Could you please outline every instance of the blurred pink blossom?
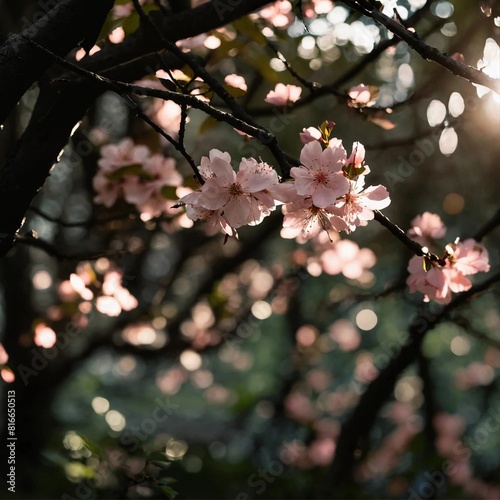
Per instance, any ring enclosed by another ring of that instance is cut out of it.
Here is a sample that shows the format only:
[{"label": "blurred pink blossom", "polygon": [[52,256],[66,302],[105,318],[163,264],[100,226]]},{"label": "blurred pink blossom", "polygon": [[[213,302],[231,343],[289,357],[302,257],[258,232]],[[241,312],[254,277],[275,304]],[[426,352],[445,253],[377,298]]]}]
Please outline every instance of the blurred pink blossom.
[{"label": "blurred pink blossom", "polygon": [[232,87],[240,89],[244,91],[247,91],[247,85],[244,77],[236,74],[231,74],[226,76],[224,80],[226,84]]},{"label": "blurred pink blossom", "polygon": [[447,229],[439,215],[428,212],[424,212],[423,214],[416,217],[411,221],[411,229],[407,232],[408,236],[419,243],[424,246],[431,246],[436,239],[444,238]]},{"label": "blurred pink blossom", "polygon": [[300,98],[302,91],[300,87],[293,85],[287,85],[280,83],[278,83],[275,88],[276,89],[270,91],[265,98],[265,102],[272,104],[276,106],[285,106],[291,103],[296,102]]}]

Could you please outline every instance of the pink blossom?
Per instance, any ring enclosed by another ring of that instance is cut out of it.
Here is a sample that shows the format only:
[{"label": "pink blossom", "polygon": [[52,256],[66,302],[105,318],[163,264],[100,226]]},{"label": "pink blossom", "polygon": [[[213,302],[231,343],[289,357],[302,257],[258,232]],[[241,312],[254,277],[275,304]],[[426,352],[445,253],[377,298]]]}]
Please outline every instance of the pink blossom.
[{"label": "pink blossom", "polygon": [[200,199],[202,195],[201,190],[197,190],[182,197],[175,206],[184,206],[186,210],[186,214],[189,219],[194,221],[199,220],[205,222],[205,227],[209,234],[214,234],[221,229],[229,236],[237,235],[235,231],[229,224],[228,221],[224,218],[222,209],[216,210],[210,210],[203,207],[200,203]]},{"label": "pink blossom", "polygon": [[450,261],[453,268],[465,275],[475,274],[478,272],[488,272],[490,268],[488,252],[484,246],[473,239],[469,239],[450,246],[455,247],[453,253],[449,258]]},{"label": "pink blossom", "polygon": [[375,102],[377,100],[372,98],[372,88],[363,84],[359,84],[350,88],[348,94],[352,101],[352,104],[356,107],[365,107],[372,106]]},{"label": "pink blossom", "polygon": [[302,90],[300,87],[293,85],[285,85],[281,83],[278,83],[274,90],[270,91],[265,98],[265,102],[279,106],[285,106],[289,104],[297,101],[300,97]]},{"label": "pink blossom", "polygon": [[166,210],[166,205],[167,201],[161,192],[163,188],[169,186],[179,186],[184,179],[176,169],[176,161],[172,158],[166,158],[161,155],[154,155],[145,161],[142,170],[144,177],[135,176],[123,187],[125,200],[130,203],[135,204],[140,212],[147,212],[150,218],[158,216]]},{"label": "pink blossom", "polygon": [[444,237],[447,229],[439,215],[425,211],[423,214],[416,217],[411,221],[411,229],[407,232],[408,236],[422,245],[429,246],[436,240]]},{"label": "pink blossom", "polygon": [[235,173],[230,164],[220,159],[215,159],[211,166],[215,176],[206,180],[202,188],[202,196],[200,200],[201,205],[210,210],[216,210],[224,208],[224,214],[230,225],[236,228],[251,222],[256,222],[261,220],[261,214],[258,201],[252,194],[266,189],[269,185],[266,179],[256,173],[249,173],[244,168],[237,173]]},{"label": "pink blossom", "polygon": [[409,275],[407,279],[407,284],[411,292],[419,291],[424,294],[424,301],[434,300],[439,303],[446,304],[451,301],[452,292],[458,293],[471,289],[472,283],[464,276],[481,272],[487,272],[490,268],[488,261],[488,253],[485,247],[472,239],[448,245],[447,252],[443,265],[427,260],[426,267],[431,267],[426,271],[422,257],[414,256],[410,261],[408,267]]},{"label": "pink blossom", "polygon": [[295,187],[298,194],[312,197],[312,202],[316,207],[323,208],[333,205],[337,198],[345,194],[349,188],[349,183],[343,174],[342,169],[346,156],[345,150],[341,147],[329,147],[324,150],[319,142],[315,141],[304,145],[300,154],[301,166],[291,168],[291,175],[295,180]]},{"label": "pink blossom", "polygon": [[409,276],[406,281],[411,293],[418,291],[424,295],[424,301],[433,300],[441,304],[448,304],[451,300],[452,292],[460,292],[465,291],[471,288],[472,284],[464,275],[456,270],[449,267],[442,267],[435,263],[431,263],[431,268],[427,271],[424,269],[423,258],[415,255],[410,261],[408,266]]},{"label": "pink blossom", "polygon": [[374,266],[376,262],[376,257],[372,250],[366,248],[360,249],[358,245],[354,242],[349,240],[340,240],[332,246],[321,253],[320,259],[323,270],[328,274],[335,275],[342,273],[347,279],[357,279],[361,277],[366,270]]},{"label": "pink blossom", "polygon": [[122,167],[139,164],[142,164],[145,159],[150,155],[149,149],[143,145],[135,145],[131,138],[125,138],[117,144],[114,144],[103,146],[100,151],[101,157],[98,162],[99,168],[106,172],[113,172]]},{"label": "pink blossom", "polygon": [[353,142],[352,153],[346,160],[344,165],[348,166],[352,165],[355,169],[363,168],[363,171],[361,175],[366,176],[370,171],[369,167],[364,163],[365,153],[365,147],[359,142]]},{"label": "pink blossom", "polygon": [[93,186],[97,194],[94,201],[107,207],[111,207],[122,193],[124,188],[130,181],[130,177],[116,178],[110,177],[114,174],[121,168],[134,166],[142,164],[150,154],[149,149],[145,146],[139,145],[135,145],[131,139],[127,138],[117,144],[103,146],[100,151],[101,157],[98,162],[99,169],[93,180]]},{"label": "pink blossom", "polygon": [[297,200],[286,204],[281,208],[284,215],[283,228],[280,235],[284,238],[300,238],[303,240],[308,240],[316,236],[322,231],[338,231],[345,230],[347,227],[342,219],[329,211],[332,207],[320,208],[313,205],[311,198],[297,197]]},{"label": "pink blossom", "polygon": [[299,133],[300,139],[303,144],[306,144],[313,141],[319,141],[322,137],[321,132],[318,128],[314,127],[308,127],[310,128],[305,129],[304,127],[303,132]]},{"label": "pink blossom", "polygon": [[376,186],[371,186],[363,190],[363,182],[351,182],[351,190],[335,204],[340,210],[339,214],[345,221],[348,226],[350,232],[355,230],[357,226],[362,226],[366,225],[368,221],[374,219],[374,214],[373,210],[379,210],[387,207],[390,203],[389,193],[385,187],[380,185]]},{"label": "pink blossom", "polygon": [[240,89],[244,91],[247,91],[247,85],[245,81],[245,78],[239,75],[235,74],[231,74],[226,76],[224,80],[226,84],[232,87]]},{"label": "pink blossom", "polygon": [[159,109],[155,111],[152,110],[149,114],[153,116],[161,127],[170,135],[176,137],[178,133],[181,121],[182,108],[179,105],[171,101],[160,101]]},{"label": "pink blossom", "polygon": [[201,159],[200,172],[205,181],[204,185],[197,191],[180,200],[182,204],[191,205],[191,210],[188,215],[197,218],[211,218],[216,213],[224,218],[233,229],[246,224],[257,224],[274,209],[275,203],[270,191],[274,185],[278,183],[278,178],[276,172],[264,162],[259,163],[253,159],[242,159],[238,173],[233,170],[229,154],[216,150],[212,150],[207,158]]}]

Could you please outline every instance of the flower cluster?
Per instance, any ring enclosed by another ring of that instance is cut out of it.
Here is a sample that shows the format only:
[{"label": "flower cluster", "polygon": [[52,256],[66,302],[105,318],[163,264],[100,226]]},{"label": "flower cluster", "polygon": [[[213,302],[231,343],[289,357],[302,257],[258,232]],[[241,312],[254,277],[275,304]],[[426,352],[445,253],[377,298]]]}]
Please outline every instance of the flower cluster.
[{"label": "flower cluster", "polygon": [[178,206],[186,206],[187,216],[193,220],[201,219],[216,227],[220,225],[227,234],[233,235],[238,227],[257,224],[274,209],[277,204],[284,204],[282,211],[285,216],[281,235],[285,238],[297,238],[304,241],[314,237],[324,230],[352,232],[359,226],[374,218],[373,210],[385,208],[389,205],[390,199],[386,188],[380,185],[365,188],[365,176],[371,171],[364,161],[365,149],[359,142],[354,143],[352,153],[348,157],[340,139],[330,137],[334,122],[325,122],[315,135],[306,131],[307,140],[300,154],[301,166],[291,168],[291,180],[279,183],[277,173],[268,165],[251,158],[242,158],[238,173],[232,169],[230,154],[216,150],[211,150],[208,157],[203,157],[199,171],[205,182],[202,187],[180,199]]},{"label": "flower cluster", "polygon": [[[472,283],[466,276],[482,272],[486,272],[490,270],[488,253],[485,247],[471,238],[461,242],[457,239],[454,243],[446,244],[444,256],[439,262],[426,256],[414,256],[410,261],[408,266],[409,276],[406,281],[412,293],[417,291],[424,294],[424,301],[433,300],[441,304],[448,304],[451,300],[453,292],[457,293],[471,289]],[[426,212],[412,220],[412,228],[408,231],[408,235],[420,243],[426,248],[435,248],[435,239],[444,237],[446,233],[446,228],[438,215]]]},{"label": "flower cluster", "polygon": [[202,219],[212,226],[219,226],[229,235],[235,234],[235,229],[245,225],[258,225],[275,207],[275,200],[271,193],[272,189],[278,184],[278,177],[275,171],[267,164],[263,162],[258,162],[253,158],[241,160],[237,173],[233,170],[229,153],[214,149],[209,152],[209,157],[203,157],[199,169],[201,175],[205,182],[201,188],[181,198],[178,205],[185,205],[188,217],[194,220]]},{"label": "flower cluster", "polygon": [[176,169],[176,164],[174,159],[157,154],[152,155],[149,149],[142,145],[135,145],[131,139],[127,138],[116,144],[108,145],[101,147],[101,157],[98,163],[98,171],[93,180],[93,185],[97,194],[93,201],[110,208],[121,197],[134,206],[148,219],[158,216],[169,209],[171,204],[165,195],[165,188],[179,186],[183,180],[182,176]]},{"label": "flower cluster", "polygon": [[281,184],[277,190],[278,199],[284,203],[283,212],[285,216],[282,234],[285,238],[299,238],[306,240],[318,235],[322,230],[328,230],[352,232],[359,226],[363,226],[374,217],[373,210],[386,208],[391,202],[386,188],[380,185],[365,187],[365,176],[371,171],[364,161],[365,149],[359,141],[353,144],[352,152],[348,157],[340,139],[330,137],[334,122],[324,122],[317,132],[315,129],[304,129],[301,138],[305,144],[300,155],[301,166],[290,169],[293,181]]}]

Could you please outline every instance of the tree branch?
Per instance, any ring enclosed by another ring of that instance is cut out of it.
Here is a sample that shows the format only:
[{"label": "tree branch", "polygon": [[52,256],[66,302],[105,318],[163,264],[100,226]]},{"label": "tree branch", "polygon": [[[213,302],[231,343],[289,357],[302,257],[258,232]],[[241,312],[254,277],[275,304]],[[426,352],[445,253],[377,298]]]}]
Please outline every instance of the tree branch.
[{"label": "tree branch", "polygon": [[50,58],[42,55],[29,44],[30,40],[37,42],[56,54],[65,55],[80,43],[87,47],[95,42],[95,31],[99,32],[106,16],[113,4],[113,0],[62,0],[39,20],[19,34],[14,35],[7,40],[0,49],[0,118],[0,124],[4,123],[7,117],[22,96],[34,82],[38,80],[52,63]]},{"label": "tree branch", "polygon": [[423,306],[420,313],[412,321],[408,330],[409,340],[402,344],[399,352],[369,385],[361,397],[356,408],[342,427],[342,431],[337,444],[335,458],[328,476],[328,493],[334,491],[334,498],[341,494],[341,488],[351,477],[353,467],[355,463],[355,454],[361,440],[368,435],[375,422],[375,418],[392,393],[396,382],[399,376],[416,358],[425,335],[432,330],[454,310],[465,303],[475,295],[485,291],[500,281],[500,271],[498,271],[485,281],[458,295],[452,302],[445,306],[440,306],[436,313],[435,304]]},{"label": "tree branch", "polygon": [[368,2],[357,0],[342,0],[343,3],[360,13],[369,17],[385,27],[396,36],[406,43],[426,60],[435,62],[455,75],[463,78],[473,83],[487,87],[495,92],[500,93],[500,79],[494,79],[483,72],[471,66],[462,63],[426,44],[417,33],[408,29],[397,21],[388,17],[374,7]]}]

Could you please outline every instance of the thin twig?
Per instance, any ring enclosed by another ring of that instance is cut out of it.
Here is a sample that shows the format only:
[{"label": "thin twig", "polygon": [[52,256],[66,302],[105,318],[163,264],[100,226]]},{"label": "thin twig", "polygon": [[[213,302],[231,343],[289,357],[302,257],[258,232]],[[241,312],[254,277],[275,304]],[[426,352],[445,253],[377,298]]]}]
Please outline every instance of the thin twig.
[{"label": "thin twig", "polygon": [[359,1],[353,0],[342,0],[343,3],[364,15],[371,18],[385,27],[396,36],[407,44],[426,60],[435,62],[455,75],[463,78],[473,83],[487,87],[495,92],[500,93],[500,79],[496,79],[489,76],[476,68],[462,63],[454,59],[450,56],[442,53],[437,49],[426,44],[418,34],[413,30],[408,29],[396,21],[390,18],[369,4],[364,2],[362,6]]}]

